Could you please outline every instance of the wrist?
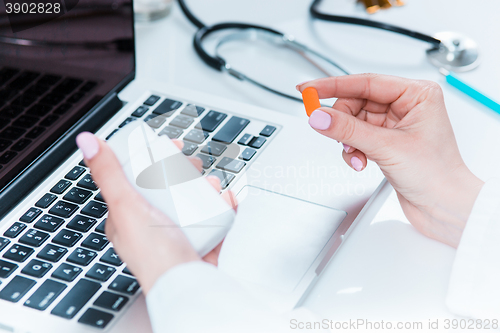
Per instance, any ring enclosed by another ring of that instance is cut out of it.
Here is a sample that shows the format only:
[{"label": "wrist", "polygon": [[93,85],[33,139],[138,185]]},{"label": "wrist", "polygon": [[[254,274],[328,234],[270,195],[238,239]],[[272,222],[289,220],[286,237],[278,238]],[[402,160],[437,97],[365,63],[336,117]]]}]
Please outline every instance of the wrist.
[{"label": "wrist", "polygon": [[434,228],[432,237],[440,241],[453,247],[457,248],[475,202],[484,183],[484,182],[477,177],[463,164],[453,172],[448,173],[443,181],[437,184],[438,188],[435,192],[437,195],[428,216],[431,223],[438,228]]}]

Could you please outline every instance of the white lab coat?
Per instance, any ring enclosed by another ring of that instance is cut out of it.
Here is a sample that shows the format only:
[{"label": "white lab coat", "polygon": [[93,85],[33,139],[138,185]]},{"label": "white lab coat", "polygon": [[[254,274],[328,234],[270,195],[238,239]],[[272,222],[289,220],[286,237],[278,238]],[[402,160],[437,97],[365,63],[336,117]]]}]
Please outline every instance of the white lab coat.
[{"label": "white lab coat", "polygon": [[[318,321],[308,310],[300,308],[285,314],[277,313],[231,278],[211,265],[199,262],[180,265],[165,273],[156,283],[147,296],[147,304],[154,332],[182,333],[215,332],[219,333],[230,332],[296,332],[290,326],[290,319],[294,318],[303,322]],[[464,232],[457,252],[449,285],[447,304],[450,310],[458,315],[475,318],[497,318],[500,310],[500,180],[495,179],[487,182],[483,187],[476,201]]]}]

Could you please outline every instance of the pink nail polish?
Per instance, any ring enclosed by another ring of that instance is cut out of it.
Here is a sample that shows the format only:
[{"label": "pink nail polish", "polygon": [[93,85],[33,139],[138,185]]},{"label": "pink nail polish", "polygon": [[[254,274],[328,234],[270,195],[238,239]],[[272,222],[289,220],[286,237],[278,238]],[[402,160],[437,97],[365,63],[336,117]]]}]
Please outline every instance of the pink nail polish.
[{"label": "pink nail polish", "polygon": [[350,146],[345,144],[343,144],[344,149],[347,154],[350,148]]},{"label": "pink nail polish", "polygon": [[300,90],[300,86],[310,81],[305,81],[296,85],[296,90],[299,91],[300,91],[299,88]]},{"label": "pink nail polish", "polygon": [[359,158],[354,156],[354,157],[351,158],[351,164],[354,169],[359,172],[360,171],[361,171],[363,167],[363,163],[362,162]]},{"label": "pink nail polish", "polygon": [[99,149],[99,143],[97,139],[92,133],[88,132],[81,132],[76,138],[76,143],[82,152],[85,158],[85,159],[89,160],[91,159],[98,153]]},{"label": "pink nail polish", "polygon": [[325,130],[329,128],[332,120],[330,114],[318,109],[318,110],[313,111],[313,112],[309,118],[309,125],[315,129],[320,130]]}]

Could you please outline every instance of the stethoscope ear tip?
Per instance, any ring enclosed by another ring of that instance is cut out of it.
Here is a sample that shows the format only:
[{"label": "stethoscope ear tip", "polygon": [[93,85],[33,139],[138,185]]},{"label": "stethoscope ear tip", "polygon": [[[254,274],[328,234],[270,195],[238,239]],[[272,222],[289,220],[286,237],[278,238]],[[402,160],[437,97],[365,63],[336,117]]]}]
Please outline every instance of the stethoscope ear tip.
[{"label": "stethoscope ear tip", "polygon": [[449,71],[460,72],[469,71],[476,68],[480,63],[480,57],[478,45],[470,38],[461,34],[453,32],[442,32],[435,35],[435,37],[441,41],[441,45],[438,47],[434,47],[426,51],[429,61],[438,68],[442,68]]}]

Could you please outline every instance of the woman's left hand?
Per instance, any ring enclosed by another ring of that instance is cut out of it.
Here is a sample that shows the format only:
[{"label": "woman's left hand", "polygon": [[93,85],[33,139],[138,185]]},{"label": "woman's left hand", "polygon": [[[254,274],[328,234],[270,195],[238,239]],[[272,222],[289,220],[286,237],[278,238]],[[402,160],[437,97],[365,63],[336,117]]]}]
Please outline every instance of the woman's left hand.
[{"label": "woman's left hand", "polygon": [[[176,226],[172,220],[158,209],[154,207],[134,189],[127,179],[118,160],[108,145],[90,133],[84,132],[77,137],[77,143],[84,155],[86,165],[90,168],[93,180],[97,183],[108,206],[108,216],[105,228],[107,238],[111,241],[116,252],[138,280],[146,295],[159,277],[174,266],[192,261],[202,260],[217,265],[218,256],[221,244],[205,257],[201,259],[189,242],[180,228]],[[216,190],[220,192],[220,183],[218,177],[207,177],[207,179]],[[230,205],[236,202],[231,192],[225,192],[222,196]],[[201,161],[197,158],[191,158],[192,163],[201,171]],[[178,148],[182,149],[183,141],[174,141]]]}]

